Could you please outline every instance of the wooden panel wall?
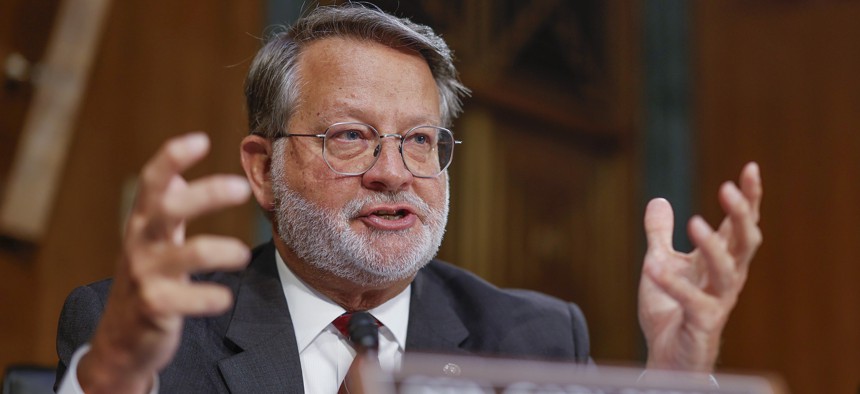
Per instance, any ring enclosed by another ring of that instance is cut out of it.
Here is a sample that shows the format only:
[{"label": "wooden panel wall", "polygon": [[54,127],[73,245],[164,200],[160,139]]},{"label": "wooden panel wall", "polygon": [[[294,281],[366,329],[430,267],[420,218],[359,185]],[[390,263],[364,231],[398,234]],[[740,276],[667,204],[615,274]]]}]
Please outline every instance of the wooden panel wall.
[{"label": "wooden panel wall", "polygon": [[[4,66],[0,91],[0,189],[1,191],[11,166],[19,133],[23,126],[25,110],[33,94],[32,84],[6,76],[5,65],[8,59],[16,54],[26,60],[32,61],[41,58],[45,50],[50,30],[57,8],[58,0],[5,0],[0,3],[0,61]],[[25,70],[20,77],[26,80],[30,80],[30,73]]]},{"label": "wooden panel wall", "polygon": [[712,198],[721,180],[733,178],[744,160],[760,161],[765,185],[762,222],[765,242],[752,267],[748,285],[729,324],[723,346],[722,364],[727,368],[770,370],[783,374],[795,393],[854,393],[860,384],[860,255],[860,85],[860,1],[742,1],[696,2],[695,24],[698,28],[696,66],[696,104],[702,205],[712,221],[719,216]]},{"label": "wooden panel wall", "polygon": [[[459,146],[451,170],[451,213],[446,238],[440,256],[468,269],[499,286],[532,289],[577,303],[584,311],[591,331],[592,355],[601,362],[636,362],[641,355],[636,310],[636,292],[641,255],[638,235],[641,231],[637,179],[638,82],[636,65],[638,50],[635,2],[507,2],[486,0],[479,2],[448,2],[450,7],[437,7],[453,14],[442,32],[459,58],[464,81],[474,91],[453,131],[466,142]],[[593,33],[599,38],[580,46],[550,45],[557,35],[530,35],[527,27],[554,32],[580,28],[583,19],[600,26]],[[585,58],[592,56],[594,69],[570,66],[579,49]],[[505,15],[532,16],[535,20],[505,21]],[[506,39],[522,46],[505,54],[495,48],[517,47]],[[463,12],[472,25],[457,23]],[[572,82],[579,78],[589,82],[584,88]],[[594,6],[590,14],[583,5]],[[525,62],[521,68],[508,66]]]},{"label": "wooden panel wall", "polygon": [[[452,208],[448,234],[441,256],[474,272],[498,286],[537,290],[578,304],[586,314],[591,332],[593,356],[601,361],[630,362],[637,359],[636,287],[638,276],[634,212],[633,153],[630,146],[591,146],[565,134],[567,126],[552,123],[488,103],[476,103],[469,108],[460,125],[466,140],[458,154],[456,167],[452,169]],[[535,130],[558,130],[554,133],[542,134]]]},{"label": "wooden panel wall", "polygon": [[[26,298],[21,295],[36,292],[35,267],[29,263],[32,259],[32,251],[25,246],[2,242],[0,246],[0,313],[4,315],[0,330],[0,369],[12,360],[25,359],[32,353],[34,340],[21,340],[31,335],[36,326],[36,297]],[[19,53],[27,59],[38,59],[45,49],[48,34],[56,9],[56,1],[40,1],[8,0],[0,4],[0,60],[5,61],[12,53]],[[19,131],[23,124],[24,112],[32,96],[32,87],[27,84],[3,80],[0,93],[0,188],[10,168]],[[28,23],[16,23],[16,21],[25,21]]]},{"label": "wooden panel wall", "polygon": [[600,361],[637,362],[642,354],[635,308],[640,261],[641,207],[637,169],[639,116],[637,2],[588,0],[573,2],[558,1],[480,0],[471,1],[441,0],[414,1],[376,0],[372,3],[394,13],[434,27],[454,50],[463,81],[474,93],[465,102],[465,112],[454,125],[455,135],[466,142],[457,147],[451,173],[451,213],[440,257],[463,267],[499,286],[533,289],[580,304],[586,315],[591,330],[593,356]]},{"label": "wooden panel wall", "polygon": [[[0,273],[3,277],[0,294],[0,314],[3,318],[0,339],[0,367],[21,362],[51,364],[56,361],[54,342],[57,319],[64,298],[73,287],[109,276],[112,272],[118,252],[124,187],[132,182],[142,164],[169,136],[193,130],[207,130],[214,141],[211,156],[191,171],[191,177],[217,172],[239,172],[238,143],[246,132],[242,91],[243,79],[251,58],[261,44],[257,38],[262,30],[263,10],[262,1],[216,2],[201,0],[165,3],[140,0],[122,0],[113,4],[74,137],[48,233],[43,242],[24,252],[16,252],[13,245],[4,246],[0,255]],[[252,205],[239,208],[202,219],[191,228],[250,239]]]}]

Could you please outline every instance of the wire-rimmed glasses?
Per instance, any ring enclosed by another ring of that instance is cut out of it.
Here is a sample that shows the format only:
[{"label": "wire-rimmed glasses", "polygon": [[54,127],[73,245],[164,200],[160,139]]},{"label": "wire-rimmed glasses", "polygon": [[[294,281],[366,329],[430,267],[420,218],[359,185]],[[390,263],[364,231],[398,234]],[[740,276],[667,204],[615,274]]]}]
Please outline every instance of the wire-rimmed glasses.
[{"label": "wire-rimmed glasses", "polygon": [[383,139],[389,137],[400,139],[399,149],[404,165],[417,178],[433,178],[439,175],[450,165],[453,155],[454,145],[462,142],[454,139],[451,131],[441,127],[425,125],[415,127],[402,134],[381,134],[372,126],[359,122],[339,122],[328,127],[323,134],[309,134],[287,133],[282,137],[313,137],[323,139],[323,158],[332,171],[338,174],[350,176],[362,175],[373,167],[380,156]]}]

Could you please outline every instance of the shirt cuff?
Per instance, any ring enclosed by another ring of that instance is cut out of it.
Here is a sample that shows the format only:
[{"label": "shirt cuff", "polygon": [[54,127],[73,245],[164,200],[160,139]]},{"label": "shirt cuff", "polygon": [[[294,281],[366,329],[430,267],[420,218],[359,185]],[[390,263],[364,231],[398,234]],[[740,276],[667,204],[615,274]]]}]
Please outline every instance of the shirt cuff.
[{"label": "shirt cuff", "polygon": [[[56,393],[59,394],[85,394],[77,378],[77,369],[80,359],[90,351],[90,344],[85,344],[75,351],[72,358],[69,366]],[[153,384],[149,394],[158,394],[160,383],[156,373],[153,377]]]}]

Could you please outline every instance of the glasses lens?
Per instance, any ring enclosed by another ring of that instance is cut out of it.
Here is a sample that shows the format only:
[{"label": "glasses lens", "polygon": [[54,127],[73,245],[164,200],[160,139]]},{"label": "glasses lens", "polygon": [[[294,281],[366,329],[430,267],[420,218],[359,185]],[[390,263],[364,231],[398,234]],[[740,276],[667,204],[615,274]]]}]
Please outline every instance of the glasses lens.
[{"label": "glasses lens", "polygon": [[453,152],[454,141],[451,132],[447,129],[429,126],[423,126],[413,129],[404,136],[403,143],[403,158],[407,168],[417,177],[434,177],[441,173],[450,163]]},{"label": "glasses lens", "polygon": [[347,175],[355,175],[365,172],[374,162],[374,149],[378,143],[378,132],[370,126],[362,123],[335,123],[327,129],[325,134],[324,157],[329,166],[336,172]]}]

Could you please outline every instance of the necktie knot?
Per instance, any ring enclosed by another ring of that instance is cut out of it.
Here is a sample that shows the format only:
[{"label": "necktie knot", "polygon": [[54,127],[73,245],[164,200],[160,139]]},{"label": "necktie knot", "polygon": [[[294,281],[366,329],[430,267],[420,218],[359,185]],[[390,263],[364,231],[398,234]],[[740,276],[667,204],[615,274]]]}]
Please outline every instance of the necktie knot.
[{"label": "necktie knot", "polygon": [[346,312],[335,319],[332,323],[346,338],[350,337],[348,329],[350,321],[353,313]]},{"label": "necktie knot", "polygon": [[351,345],[356,349],[358,356],[356,357],[338,391],[338,394],[351,392],[350,387],[360,387],[360,377],[358,373],[362,362],[374,362],[378,367],[378,360],[376,354],[378,347],[378,327],[383,326],[380,322],[368,312],[357,312],[353,313],[345,313],[337,317],[332,323],[350,342]]},{"label": "necktie knot", "polygon": [[[351,339],[349,327],[351,321],[353,316],[357,313],[364,313],[373,316],[366,312],[346,312],[334,319],[332,323],[345,338]],[[383,325],[379,320],[374,317],[373,318],[377,327],[382,327]]]}]

